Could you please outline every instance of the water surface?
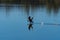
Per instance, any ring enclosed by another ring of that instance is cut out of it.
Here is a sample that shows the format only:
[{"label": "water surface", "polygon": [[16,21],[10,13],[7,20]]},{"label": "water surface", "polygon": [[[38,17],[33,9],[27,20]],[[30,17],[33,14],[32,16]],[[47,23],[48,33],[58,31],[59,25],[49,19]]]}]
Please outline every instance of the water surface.
[{"label": "water surface", "polygon": [[[0,40],[60,40],[60,25],[44,25],[38,24],[42,22],[47,23],[55,23],[60,24],[60,13],[59,11],[57,15],[56,16],[52,10],[51,14],[48,13],[46,7],[42,8],[38,7],[35,9],[31,9],[33,8],[29,7],[29,12],[25,10],[28,10],[23,7],[18,7],[20,8],[16,7],[13,7],[9,9],[11,10],[6,9],[6,7],[0,7]],[[33,29],[29,30],[28,28],[29,24],[28,26],[29,22],[28,21],[27,22],[28,18],[29,15],[33,17],[34,24],[32,25],[33,27]]]}]

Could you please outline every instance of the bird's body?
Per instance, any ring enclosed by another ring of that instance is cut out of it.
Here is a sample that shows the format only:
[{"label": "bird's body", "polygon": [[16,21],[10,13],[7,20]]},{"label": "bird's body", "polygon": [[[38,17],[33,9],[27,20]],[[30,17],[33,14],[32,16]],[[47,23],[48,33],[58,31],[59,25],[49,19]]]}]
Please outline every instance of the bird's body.
[{"label": "bird's body", "polygon": [[28,19],[30,23],[33,23],[33,20],[32,22],[33,18],[32,16],[32,19],[29,15]]}]

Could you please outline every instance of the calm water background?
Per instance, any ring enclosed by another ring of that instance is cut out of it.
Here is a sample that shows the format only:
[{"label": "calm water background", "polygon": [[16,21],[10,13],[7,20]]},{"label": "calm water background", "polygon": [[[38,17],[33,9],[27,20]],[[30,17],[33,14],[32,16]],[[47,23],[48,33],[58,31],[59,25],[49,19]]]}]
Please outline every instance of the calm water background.
[{"label": "calm water background", "polygon": [[30,12],[27,12],[25,8],[23,7],[22,7],[17,8],[19,7],[13,7],[9,9],[11,10],[7,9],[5,8],[7,7],[0,7],[0,40],[60,40],[60,26],[58,25],[45,25],[37,24],[33,24],[33,29],[29,31],[28,28],[28,20],[27,22],[28,18],[28,14],[27,13],[29,13],[29,15],[33,17],[33,21],[36,23],[42,23],[40,22],[49,23],[56,23],[60,24],[60,13],[59,11],[57,15],[56,16],[52,10],[51,14],[48,13],[46,7],[43,8],[41,7],[42,8],[38,7],[33,10],[30,6],[29,11]]}]

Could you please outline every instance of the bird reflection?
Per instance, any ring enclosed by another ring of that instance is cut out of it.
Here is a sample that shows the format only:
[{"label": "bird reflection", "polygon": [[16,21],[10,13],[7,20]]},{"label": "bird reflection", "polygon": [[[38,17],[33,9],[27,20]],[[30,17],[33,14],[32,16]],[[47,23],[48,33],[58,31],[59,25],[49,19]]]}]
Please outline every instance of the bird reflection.
[{"label": "bird reflection", "polygon": [[32,25],[34,24],[30,23],[28,27],[29,30],[33,29],[33,26]]}]

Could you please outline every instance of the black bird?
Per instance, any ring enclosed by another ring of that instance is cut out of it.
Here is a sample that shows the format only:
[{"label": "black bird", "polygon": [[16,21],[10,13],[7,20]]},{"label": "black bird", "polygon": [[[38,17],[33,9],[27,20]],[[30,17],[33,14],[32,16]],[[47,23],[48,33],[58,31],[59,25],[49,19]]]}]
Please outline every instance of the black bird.
[{"label": "black bird", "polygon": [[31,16],[29,16],[28,19],[30,23],[34,23],[33,22],[32,20],[33,20],[33,16],[31,19]]}]

